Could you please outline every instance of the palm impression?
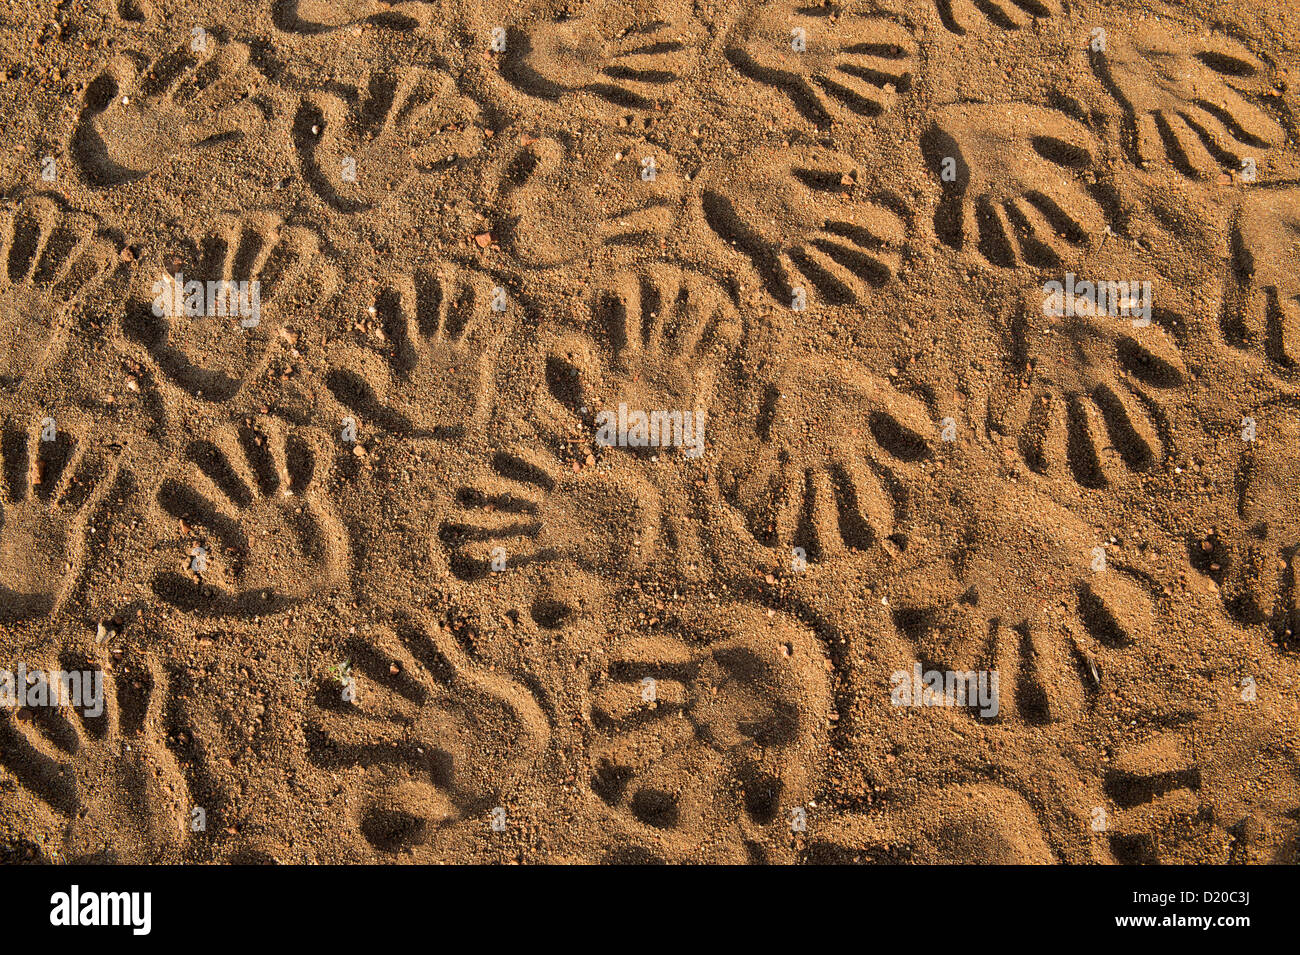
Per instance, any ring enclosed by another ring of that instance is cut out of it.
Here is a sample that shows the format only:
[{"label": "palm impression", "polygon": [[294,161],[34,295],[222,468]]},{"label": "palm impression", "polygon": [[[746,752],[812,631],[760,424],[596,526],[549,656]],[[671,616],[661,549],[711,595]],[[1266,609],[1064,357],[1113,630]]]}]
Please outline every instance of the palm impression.
[{"label": "palm impression", "polygon": [[36,378],[56,359],[68,336],[78,304],[103,285],[118,264],[116,250],[92,217],[70,211],[57,199],[39,196],[26,199],[6,214],[0,224],[0,384],[9,389],[18,389],[25,381]]},{"label": "palm impression", "polygon": [[[703,428],[707,423],[718,381],[742,339],[742,322],[733,301],[725,289],[696,271],[656,263],[636,272],[621,272],[596,287],[588,302],[590,335],[561,336],[548,345],[545,372],[547,385],[542,416],[555,422],[554,436],[572,430],[572,425],[594,430],[601,411],[609,418],[622,404],[631,412],[691,413]],[[640,449],[646,454],[668,454],[668,447],[658,444]]]},{"label": "palm impression", "polygon": [[45,418],[26,427],[8,422],[0,437],[0,458],[5,468],[0,497],[0,620],[12,621],[53,614],[63,607],[84,567],[87,527],[91,513],[116,474],[116,463],[90,439],[90,429],[74,424],[70,429],[61,416]]},{"label": "palm impression", "polygon": [[922,143],[929,164],[939,177],[943,195],[935,216],[936,235],[955,249],[975,248],[989,263],[1010,268],[1022,263],[1042,267],[1057,267],[1073,249],[1090,248],[1106,227],[1099,203],[1088,193],[1085,174],[1096,167],[1096,145],[1090,132],[1079,123],[1051,109],[1023,104],[974,104],[942,107]]},{"label": "palm impression", "polygon": [[674,93],[694,57],[696,39],[688,28],[660,20],[643,21],[616,32],[611,19],[592,11],[574,19],[544,22],[524,28],[507,30],[500,73],[514,87],[530,95],[561,103],[577,94],[590,94],[608,112],[619,109],[652,109],[672,102]]},{"label": "palm impression", "polygon": [[333,771],[358,770],[366,777],[368,796],[358,821],[362,836],[381,852],[399,852],[427,843],[438,827],[489,811],[506,790],[530,769],[549,743],[550,723],[530,693],[510,678],[471,659],[444,625],[401,615],[391,625],[383,624],[350,642],[346,671],[319,680],[307,727],[308,750],[314,762]]},{"label": "palm impression", "polygon": [[1032,301],[1022,305],[1007,328],[1008,375],[990,399],[990,420],[994,430],[1013,437],[1024,460],[1033,471],[1055,478],[1069,476],[1082,487],[1096,489],[1120,482],[1133,474],[1149,471],[1167,460],[1170,450],[1168,419],[1163,408],[1190,379],[1176,339],[1161,325],[1178,321],[1173,313],[1156,309],[1151,324],[1144,326],[1124,316],[1048,316]]},{"label": "palm impression", "polygon": [[247,134],[265,120],[250,98],[259,78],[246,45],[235,42],[223,42],[207,34],[197,34],[192,40],[146,67],[128,57],[119,57],[88,89],[82,114],[73,137],[72,152],[86,178],[93,186],[106,187],[136,181],[192,151],[204,149]]},{"label": "palm impression", "polygon": [[1240,623],[1267,626],[1273,640],[1289,650],[1300,646],[1300,592],[1296,585],[1296,560],[1300,550],[1300,520],[1296,516],[1295,499],[1300,490],[1300,466],[1295,453],[1300,437],[1300,413],[1288,404],[1276,403],[1252,412],[1248,419],[1251,440],[1244,443],[1236,484],[1239,489],[1236,526],[1208,535],[1192,545],[1193,565],[1218,583],[1227,608]]},{"label": "palm impression", "polygon": [[80,699],[63,706],[39,705],[15,712],[0,711],[0,767],[18,782],[35,806],[31,818],[55,835],[55,861],[79,863],[156,863],[174,860],[191,826],[189,794],[174,758],[166,748],[162,714],[167,684],[163,671],[148,658],[134,655],[115,663],[69,651],[52,660],[27,664],[29,672],[40,669],[45,679],[57,671],[78,676]]},{"label": "palm impression", "polygon": [[908,640],[912,657],[898,668],[906,672],[917,662],[923,671],[988,671],[999,676],[996,713],[971,706],[972,717],[1028,726],[1075,725],[1089,714],[1100,694],[1114,688],[1151,649],[1159,617],[1149,574],[1127,564],[1068,512],[1039,497],[1011,500],[972,522],[966,533],[969,552],[955,562],[951,576],[932,585],[916,584],[894,604],[894,625]]},{"label": "palm impression", "polygon": [[305,179],[328,204],[344,213],[361,212],[400,198],[413,187],[428,189],[438,176],[477,153],[483,142],[475,121],[476,109],[471,101],[458,94],[451,76],[426,70],[405,69],[391,75],[373,74],[363,89],[348,89],[346,98],[332,93],[311,94],[300,106],[294,122],[294,137]]},{"label": "palm impression", "polygon": [[1270,91],[1274,79],[1266,66],[1238,42],[1217,34],[1192,37],[1166,22],[1143,24],[1131,32],[1107,31],[1105,50],[1094,53],[1095,68],[1125,111],[1129,151],[1138,164],[1166,163],[1187,176],[1202,179],[1217,177],[1224,168],[1240,170],[1248,157],[1262,168],[1265,154],[1286,142],[1286,130],[1256,102]]},{"label": "palm impression", "polygon": [[1273,375],[1293,380],[1300,365],[1300,189],[1252,191],[1243,201],[1236,215],[1232,238],[1232,266],[1228,278],[1221,324],[1229,344],[1261,357],[1266,368]]},{"label": "palm impression", "polygon": [[322,450],[316,437],[287,429],[275,420],[251,420],[237,429],[222,429],[210,440],[194,440],[186,449],[186,463],[164,479],[157,493],[158,519],[166,530],[165,561],[151,580],[155,595],[182,610],[207,615],[253,616],[278,611],[323,595],[345,583],[349,556],[346,532],[321,491],[317,466]]},{"label": "palm impression", "polygon": [[817,150],[764,150],[715,167],[703,175],[701,199],[704,221],[727,248],[740,251],[751,261],[772,297],[780,304],[798,309],[818,300],[832,304],[855,303],[867,299],[872,290],[888,284],[897,273],[907,222],[898,210],[899,201],[890,196],[869,197],[858,183],[857,165],[849,157]]},{"label": "palm impression", "polygon": [[146,349],[163,378],[186,392],[209,401],[228,401],[264,370],[285,321],[327,298],[334,288],[337,276],[317,234],[304,228],[286,225],[273,215],[253,215],[240,218],[221,216],[204,235],[187,237],[184,248],[165,259],[146,262],[137,273],[136,293],[123,320],[126,336]]},{"label": "palm impression", "polygon": [[827,658],[819,639],[798,621],[781,613],[771,618],[757,606],[733,605],[712,624],[683,635],[662,634],[632,637],[613,647],[592,679],[589,709],[593,792],[634,827],[647,827],[680,837],[685,844],[714,825],[747,832],[789,825],[790,814],[814,796],[828,739],[827,716],[833,706]]},{"label": "palm impression", "polygon": [[643,141],[620,137],[606,143],[595,163],[578,166],[577,158],[558,141],[546,137],[523,144],[510,159],[498,182],[502,220],[500,228],[502,244],[522,265],[535,268],[552,268],[590,258],[607,249],[617,254],[661,244],[680,213],[681,185],[671,155]]},{"label": "palm impression", "polygon": [[891,108],[899,94],[910,90],[917,47],[910,34],[901,26],[886,19],[847,13],[836,7],[812,7],[793,0],[778,0],[756,8],[737,28],[725,47],[729,59],[744,75],[782,90],[805,117],[820,126],[876,116]]},{"label": "palm impression", "polygon": [[437,262],[411,273],[398,274],[369,300],[366,309],[371,319],[363,323],[367,350],[354,352],[345,366],[329,372],[326,383],[333,395],[362,422],[396,434],[453,440],[481,430],[491,409],[490,384],[492,363],[511,317],[507,293],[486,274]]},{"label": "palm impression", "polygon": [[744,411],[726,429],[725,451],[718,468],[718,481],[723,498],[757,542],[816,563],[867,549],[899,534],[908,510],[906,486],[918,463],[934,456],[937,428],[924,404],[853,364],[820,359],[794,361],[775,382],[749,398]]}]

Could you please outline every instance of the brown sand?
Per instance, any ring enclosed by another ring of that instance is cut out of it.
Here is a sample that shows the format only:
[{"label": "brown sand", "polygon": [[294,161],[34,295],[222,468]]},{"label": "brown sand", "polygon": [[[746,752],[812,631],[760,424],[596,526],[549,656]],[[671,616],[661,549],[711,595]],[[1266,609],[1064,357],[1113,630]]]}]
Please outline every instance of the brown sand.
[{"label": "brown sand", "polygon": [[[1300,732],[1296,565],[1300,534],[1300,14],[1289,1],[881,0],[861,4],[322,0],[11,0],[0,16],[0,459],[0,669],[102,669],[107,699],[101,717],[39,706],[0,710],[0,858],[12,861],[618,862],[627,861],[1295,862],[1300,856]],[[600,445],[596,414],[618,408],[705,411],[704,453]],[[261,282],[260,319],[153,314],[154,282],[173,274]],[[1000,710],[891,705],[892,674],[922,670],[997,671]],[[1044,315],[1043,285],[1067,278],[1151,282],[1152,318]]]}]

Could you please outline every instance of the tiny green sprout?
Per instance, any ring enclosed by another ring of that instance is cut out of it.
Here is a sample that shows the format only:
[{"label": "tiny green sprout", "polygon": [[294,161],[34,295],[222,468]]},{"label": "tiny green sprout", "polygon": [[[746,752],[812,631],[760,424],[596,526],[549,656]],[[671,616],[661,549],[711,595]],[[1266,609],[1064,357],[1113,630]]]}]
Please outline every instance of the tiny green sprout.
[{"label": "tiny green sprout", "polygon": [[346,659],[343,663],[334,665],[326,671],[328,679],[339,685],[345,684],[351,678],[351,661]]}]

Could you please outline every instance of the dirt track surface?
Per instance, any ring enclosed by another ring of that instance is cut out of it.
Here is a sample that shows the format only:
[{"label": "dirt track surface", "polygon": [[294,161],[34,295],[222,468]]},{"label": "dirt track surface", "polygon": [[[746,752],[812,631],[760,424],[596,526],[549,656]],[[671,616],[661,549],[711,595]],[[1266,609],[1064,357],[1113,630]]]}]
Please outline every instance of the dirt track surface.
[{"label": "dirt track surface", "polygon": [[[936,0],[615,3],[11,0],[0,16],[0,695],[6,672],[86,671],[102,678],[103,713],[21,702],[0,708],[0,859],[16,862],[1294,862],[1300,860],[1300,615],[1295,563],[1300,536],[1300,13],[1286,4]],[[898,691],[929,672],[997,677],[996,706],[902,705]],[[258,283],[253,314],[186,313],[188,281]],[[609,443],[608,428],[641,412],[692,414],[679,441]],[[1146,315],[1091,307],[1085,281],[1150,289]]]}]

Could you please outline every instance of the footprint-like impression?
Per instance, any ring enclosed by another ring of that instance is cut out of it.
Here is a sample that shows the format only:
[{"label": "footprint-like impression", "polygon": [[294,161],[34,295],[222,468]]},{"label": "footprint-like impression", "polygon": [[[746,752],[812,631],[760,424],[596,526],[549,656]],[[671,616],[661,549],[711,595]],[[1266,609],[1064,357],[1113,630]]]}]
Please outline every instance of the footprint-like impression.
[{"label": "footprint-like impression", "polygon": [[124,56],[118,58],[88,87],[82,112],[74,134],[71,150],[86,180],[95,187],[109,187],[138,180],[185,154],[245,135],[265,121],[260,111],[249,98],[259,79],[245,44],[224,41],[206,33],[148,65]]},{"label": "footprint-like impression", "polygon": [[752,394],[743,413],[730,422],[719,441],[723,449],[717,478],[722,496],[757,542],[813,562],[826,561],[894,539],[896,545],[906,546],[900,519],[907,511],[907,486],[918,464],[934,455],[937,427],[923,404],[852,363],[821,359],[795,360],[775,382]]},{"label": "footprint-like impression", "polygon": [[1165,407],[1189,379],[1177,342],[1161,325],[1182,321],[1172,314],[1155,308],[1150,326],[1138,326],[1129,317],[1049,316],[1031,300],[1014,315],[1006,332],[1009,376],[990,399],[990,420],[994,430],[1015,437],[1020,454],[1032,471],[1054,478],[1069,477],[1083,487],[1096,490],[1122,481],[1129,475],[1150,471],[1168,458],[1170,444]]},{"label": "footprint-like impression", "polygon": [[458,440],[482,428],[491,409],[492,364],[511,316],[507,293],[486,274],[440,262],[396,277],[380,290],[366,310],[374,318],[367,324],[367,349],[357,350],[327,375],[326,384],[336,399],[363,422],[398,435]]},{"label": "footprint-like impression", "polygon": [[364,774],[366,797],[357,822],[364,838],[381,853],[402,852],[427,843],[438,827],[481,814],[485,821],[496,800],[526,773],[543,752],[551,736],[548,721],[533,696],[512,679],[473,660],[442,624],[403,614],[358,636],[348,645],[347,677],[321,677],[307,716],[308,751],[313,762],[333,772],[358,769]]},{"label": "footprint-like impression", "polygon": [[1040,267],[1057,267],[1071,248],[1087,248],[1104,232],[1106,224],[1099,204],[1088,192],[1084,175],[1095,166],[1096,145],[1091,134],[1082,124],[1046,107],[1018,104],[960,104],[940,109],[921,143],[928,163],[939,178],[943,194],[935,216],[936,236],[954,249],[976,248],[989,263],[1010,268],[1022,263]]},{"label": "footprint-like impression", "polygon": [[1123,108],[1126,118],[1126,146],[1133,161],[1140,165],[1165,163],[1187,176],[1199,179],[1215,178],[1225,169],[1240,171],[1248,158],[1263,169],[1266,154],[1286,143],[1286,130],[1257,102],[1271,92],[1275,81],[1270,70],[1240,43],[1220,34],[1190,35],[1165,19],[1157,23],[1138,21],[1131,30],[1107,29],[1104,50],[1092,51],[1094,69]]},{"label": "footprint-like impression", "polygon": [[181,610],[206,615],[265,615],[321,596],[346,583],[348,556],[346,532],[321,491],[317,466],[322,457],[321,437],[287,429],[275,420],[249,420],[242,427],[219,430],[211,439],[196,439],[185,449],[186,463],[163,480],[157,494],[158,519],[166,527],[165,564],[156,571],[151,586],[156,595]]},{"label": "footprint-like impression", "polygon": [[293,126],[294,141],[305,180],[333,208],[349,213],[365,211],[397,199],[418,183],[425,190],[440,175],[476,153],[483,145],[473,102],[457,93],[451,76],[427,70],[405,69],[393,74],[372,74],[365,88],[309,95],[299,107]]},{"label": "footprint-like impression", "polygon": [[614,33],[611,19],[592,11],[573,19],[549,21],[507,31],[500,73],[515,89],[556,103],[581,93],[593,95],[606,112],[630,109],[652,109],[671,104],[684,72],[689,68],[696,52],[694,35],[689,30],[669,21],[654,20],[638,23]]},{"label": "footprint-like impression", "polygon": [[39,705],[16,711],[0,710],[0,766],[22,786],[37,825],[57,834],[60,861],[74,863],[140,864],[176,861],[191,824],[189,797],[182,774],[166,747],[161,715],[167,687],[164,671],[147,657],[131,654],[113,664],[70,650],[43,664],[26,660],[27,671],[40,670],[44,677],[59,672],[77,675],[82,698],[61,706]]},{"label": "footprint-like impression", "polygon": [[592,770],[590,785],[595,795],[619,813],[633,830],[645,826],[693,850],[701,833],[722,830],[745,836],[764,830],[789,829],[792,811],[806,806],[819,781],[827,743],[832,698],[826,651],[814,633],[794,618],[746,605],[732,605],[707,625],[684,637],[669,634],[631,637],[613,648],[592,677],[589,710]]},{"label": "footprint-like impression", "polygon": [[87,439],[91,429],[75,425],[69,428],[61,417],[47,417],[27,425],[9,421],[0,432],[0,457],[3,461],[3,481],[0,485],[0,620],[8,622],[53,614],[63,607],[83,570],[89,517],[116,475],[116,462]]},{"label": "footprint-like impression", "polygon": [[27,380],[35,380],[57,358],[68,336],[78,304],[102,285],[118,265],[116,249],[92,217],[71,210],[59,199],[38,195],[24,200],[0,221],[0,386],[15,391]]},{"label": "footprint-like impression", "polygon": [[182,250],[147,261],[140,266],[122,323],[126,337],[147,349],[162,378],[191,395],[215,402],[228,401],[265,369],[284,322],[292,316],[305,314],[333,293],[338,275],[317,234],[305,228],[286,225],[275,216],[257,214],[241,217],[221,216],[206,234],[188,238]]},{"label": "footprint-like impression", "polygon": [[888,284],[898,272],[900,247],[908,229],[896,196],[864,196],[855,162],[850,157],[818,150],[787,150],[765,149],[741,159],[716,166],[705,174],[700,197],[704,219],[726,248],[742,252],[752,262],[773,298],[786,307],[800,308],[819,299],[830,304],[857,303],[867,298],[872,290]]},{"label": "footprint-like impression", "polygon": [[583,160],[555,139],[541,138],[520,146],[499,175],[501,221],[498,227],[502,244],[520,263],[533,268],[551,268],[587,259],[608,248],[616,253],[658,247],[680,214],[682,185],[671,156],[651,143],[627,137],[616,137],[591,148],[596,154]]},{"label": "footprint-like impression", "polygon": [[820,126],[878,116],[891,108],[898,96],[910,91],[917,46],[905,27],[880,17],[859,15],[828,6],[811,6],[796,0],[777,0],[755,8],[737,27],[726,43],[726,56],[746,76],[782,90],[806,119]]}]

